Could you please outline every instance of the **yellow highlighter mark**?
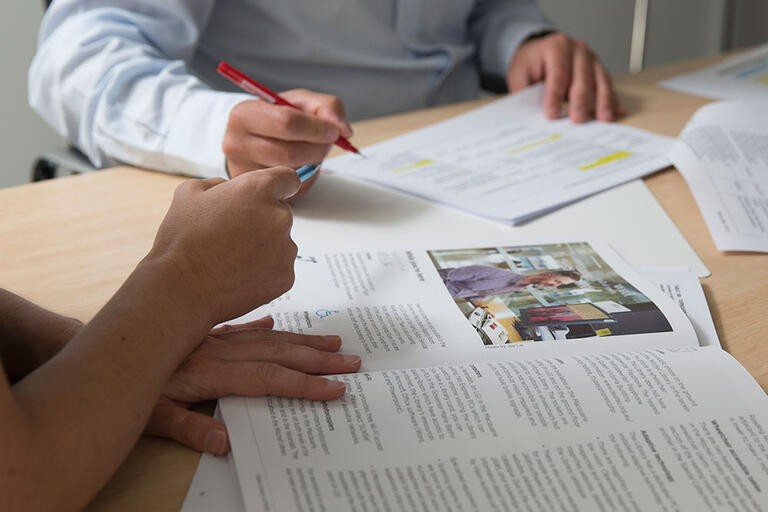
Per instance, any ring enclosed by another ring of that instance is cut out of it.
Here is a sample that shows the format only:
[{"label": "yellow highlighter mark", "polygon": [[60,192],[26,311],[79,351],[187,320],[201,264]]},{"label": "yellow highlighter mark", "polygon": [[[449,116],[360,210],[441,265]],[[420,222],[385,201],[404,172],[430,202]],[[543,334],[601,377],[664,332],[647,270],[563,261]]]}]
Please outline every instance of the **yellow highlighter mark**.
[{"label": "yellow highlighter mark", "polygon": [[758,83],[768,86],[768,73],[763,75],[762,75],[757,78]]},{"label": "yellow highlighter mark", "polygon": [[555,134],[543,139],[529,143],[519,147],[513,149],[508,152],[509,155],[512,155],[535,148],[555,141],[561,138],[563,136],[560,134]]},{"label": "yellow highlighter mark", "polygon": [[414,169],[432,164],[434,161],[430,159],[426,159],[397,169],[391,170],[392,174],[398,174],[409,171]]},{"label": "yellow highlighter mark", "polygon": [[632,155],[632,153],[624,151],[620,151],[615,153],[614,153],[598,159],[592,163],[584,165],[579,167],[580,170],[590,170],[601,165],[615,161]]}]

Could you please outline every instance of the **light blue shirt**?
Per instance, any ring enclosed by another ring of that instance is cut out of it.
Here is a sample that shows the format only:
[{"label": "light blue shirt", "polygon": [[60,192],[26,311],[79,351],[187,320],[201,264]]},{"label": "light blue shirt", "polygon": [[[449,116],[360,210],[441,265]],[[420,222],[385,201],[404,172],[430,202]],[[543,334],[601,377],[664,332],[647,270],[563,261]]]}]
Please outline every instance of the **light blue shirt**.
[{"label": "light blue shirt", "polygon": [[480,89],[480,74],[503,76],[518,45],[533,33],[552,29],[533,0],[61,0],[55,0],[42,21],[38,50],[29,71],[29,97],[31,105],[51,126],[81,149],[97,167],[123,163],[196,176],[226,176],[222,143],[230,110],[241,101],[254,98],[240,92],[214,71],[220,60],[226,60],[276,91],[301,87],[337,95],[343,100],[350,120],[354,120],[474,98]]}]

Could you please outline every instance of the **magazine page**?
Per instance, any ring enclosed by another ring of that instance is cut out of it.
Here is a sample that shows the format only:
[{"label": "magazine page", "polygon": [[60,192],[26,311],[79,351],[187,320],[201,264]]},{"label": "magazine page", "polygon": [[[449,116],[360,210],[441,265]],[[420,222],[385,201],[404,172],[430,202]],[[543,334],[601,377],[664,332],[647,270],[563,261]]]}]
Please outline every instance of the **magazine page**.
[{"label": "magazine page", "polygon": [[760,510],[768,498],[768,402],[761,388],[733,358],[718,348],[710,347],[602,354],[363,373],[336,377],[347,383],[347,395],[334,402],[315,402],[274,397],[260,398],[229,397],[222,401],[222,411],[228,427],[240,485],[248,511],[395,510],[447,511],[494,510]]},{"label": "magazine page", "polygon": [[577,124],[567,119],[547,120],[541,111],[543,85],[536,85],[459,116],[363,149],[367,159],[352,154],[339,156],[326,161],[322,168],[343,175],[371,181],[443,204],[498,221],[517,224],[574,201],[662,169],[670,165],[666,156],[671,142],[669,138],[617,123],[590,122]]},{"label": "magazine page", "polygon": [[525,359],[568,354],[636,350],[657,347],[679,347],[699,345],[690,322],[678,306],[607,247],[597,242],[567,242],[434,250],[367,250],[328,252],[303,249],[296,261],[296,281],[292,291],[237,321],[244,321],[272,314],[277,329],[310,334],[336,334],[342,337],[342,351],[362,356],[362,371],[397,369],[516,358]]},{"label": "magazine page", "polygon": [[662,291],[672,299],[684,312],[691,322],[699,342],[699,346],[721,346],[703,288],[698,277],[688,267],[638,267],[639,271],[652,282],[658,285]]}]

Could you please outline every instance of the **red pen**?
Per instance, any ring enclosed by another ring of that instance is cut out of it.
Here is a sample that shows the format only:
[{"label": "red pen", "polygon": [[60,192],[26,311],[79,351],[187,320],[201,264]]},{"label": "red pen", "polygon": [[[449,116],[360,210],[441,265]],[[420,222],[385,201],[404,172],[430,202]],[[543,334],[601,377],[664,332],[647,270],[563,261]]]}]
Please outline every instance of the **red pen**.
[{"label": "red pen", "polygon": [[[244,90],[272,104],[287,106],[301,111],[301,109],[287,101],[265,86],[254,80],[243,73],[226,62],[222,61],[217,68],[218,73],[219,73]],[[357,148],[352,145],[346,138],[340,136],[334,143],[343,149],[364,157]]]}]

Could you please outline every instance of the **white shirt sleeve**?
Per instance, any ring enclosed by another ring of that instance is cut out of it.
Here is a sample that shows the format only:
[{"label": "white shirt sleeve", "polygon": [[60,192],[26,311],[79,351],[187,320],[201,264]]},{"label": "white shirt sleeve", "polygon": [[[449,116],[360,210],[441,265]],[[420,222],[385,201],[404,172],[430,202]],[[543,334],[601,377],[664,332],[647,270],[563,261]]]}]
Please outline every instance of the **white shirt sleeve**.
[{"label": "white shirt sleeve", "polygon": [[29,100],[32,107],[59,133],[74,143],[98,167],[125,163],[152,169],[201,177],[226,176],[225,159],[221,146],[230,111],[237,103],[254,97],[248,95],[213,91],[190,73],[186,64],[195,52],[200,32],[205,25],[215,0],[56,0],[45,15],[40,31],[37,53],[29,70]]},{"label": "white shirt sleeve", "polygon": [[553,26],[547,19],[539,7],[536,0],[477,0],[476,4],[469,20],[469,34],[477,46],[480,67],[483,73],[497,76],[505,77],[509,65],[515,53],[521,44],[529,37],[539,32],[555,30]]}]

